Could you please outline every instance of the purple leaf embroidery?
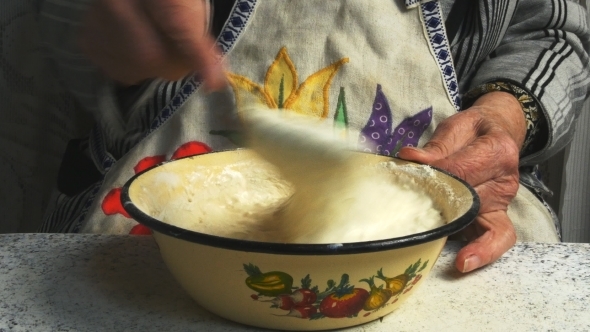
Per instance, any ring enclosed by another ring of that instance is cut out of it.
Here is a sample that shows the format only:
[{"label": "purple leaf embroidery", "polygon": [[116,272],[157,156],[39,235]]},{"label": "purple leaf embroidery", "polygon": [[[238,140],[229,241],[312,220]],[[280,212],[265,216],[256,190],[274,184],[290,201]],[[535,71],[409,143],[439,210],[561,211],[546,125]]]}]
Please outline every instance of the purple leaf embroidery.
[{"label": "purple leaf embroidery", "polygon": [[430,107],[421,111],[414,115],[403,120],[395,129],[388,144],[384,147],[390,152],[394,150],[395,146],[400,139],[403,139],[400,146],[417,146],[419,139],[430,124],[432,119],[432,107]]},{"label": "purple leaf embroidery", "polygon": [[360,133],[359,140],[359,144],[364,147],[366,151],[375,152],[376,147],[385,145],[388,141],[392,124],[392,113],[386,97],[383,92],[381,85],[378,84],[371,114],[367,123]]},{"label": "purple leaf embroidery", "polygon": [[419,139],[430,124],[432,120],[432,107],[425,109],[410,117],[406,118],[391,132],[392,122],[392,113],[386,97],[382,90],[381,85],[377,85],[377,89],[372,112],[366,125],[361,131],[359,139],[359,144],[363,147],[365,151],[387,155],[396,155],[400,146],[417,146]]}]

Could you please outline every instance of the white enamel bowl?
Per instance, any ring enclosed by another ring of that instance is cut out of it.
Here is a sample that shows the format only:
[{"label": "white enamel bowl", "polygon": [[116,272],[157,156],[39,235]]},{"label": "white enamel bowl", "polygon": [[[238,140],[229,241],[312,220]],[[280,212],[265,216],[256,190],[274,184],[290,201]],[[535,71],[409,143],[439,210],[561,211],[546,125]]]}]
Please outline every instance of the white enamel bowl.
[{"label": "white enamel bowl", "polygon": [[[122,203],[131,216],[152,230],[164,261],[180,285],[204,308],[222,317],[244,324],[272,329],[293,330],[320,330],[341,328],[365,323],[389,314],[401,305],[423,282],[438,258],[448,236],[461,230],[473,221],[479,209],[479,199],[472,188],[463,181],[451,175],[435,170],[436,181],[415,179],[433,199],[447,221],[444,226],[425,232],[397,238],[356,243],[306,244],[272,243],[256,242],[215,236],[180,228],[156,219],[149,214],[159,207],[147,206],[142,202],[152,201],[144,196],[163,188],[154,186],[154,177],[165,167],[167,172],[189,172],[199,165],[225,165],[253,158],[254,154],[246,149],[205,154],[167,162],[136,175],[125,184],[122,193]],[[399,164],[413,164],[389,157],[366,154],[367,164],[393,161]],[[167,204],[165,199],[158,204]]]}]

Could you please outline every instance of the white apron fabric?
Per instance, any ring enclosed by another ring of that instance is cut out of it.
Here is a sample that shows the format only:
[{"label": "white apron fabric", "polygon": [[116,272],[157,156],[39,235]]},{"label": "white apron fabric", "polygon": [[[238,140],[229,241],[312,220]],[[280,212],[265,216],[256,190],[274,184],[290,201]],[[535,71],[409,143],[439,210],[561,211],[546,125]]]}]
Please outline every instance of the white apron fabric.
[{"label": "white apron fabric", "polygon": [[[243,0],[238,1],[218,42],[225,53],[229,67],[228,75],[239,110],[246,103],[255,102],[286,111],[302,113],[333,122],[336,129],[360,147],[369,142],[375,147],[370,151],[391,155],[399,144],[421,146],[428,140],[438,123],[459,109],[458,87],[444,30],[444,24],[437,1],[428,2],[380,0],[362,1],[318,0],[263,1]],[[116,163],[102,147],[100,137],[93,137],[93,157],[102,164],[106,172],[105,179],[79,228],[80,232],[127,233],[136,223],[115,205],[118,190],[134,173],[155,162],[172,159],[188,154],[235,148],[227,129],[208,115],[219,103],[216,96],[204,93],[197,82],[191,80],[154,123],[154,131]]]},{"label": "white apron fabric", "polygon": [[543,204],[535,195],[528,190],[525,186],[521,185],[515,198],[508,207],[508,215],[514,225],[517,237],[517,241],[522,242],[561,242],[553,221],[553,217],[548,207]]}]

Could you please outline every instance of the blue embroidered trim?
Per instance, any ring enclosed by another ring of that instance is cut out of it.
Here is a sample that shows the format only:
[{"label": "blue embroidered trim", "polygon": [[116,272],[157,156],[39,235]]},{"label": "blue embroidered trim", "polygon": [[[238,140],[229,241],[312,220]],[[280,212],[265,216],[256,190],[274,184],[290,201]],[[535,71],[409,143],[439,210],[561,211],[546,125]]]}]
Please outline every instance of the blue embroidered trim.
[{"label": "blue embroidered trim", "polygon": [[459,87],[457,78],[453,64],[448,40],[444,28],[444,22],[441,14],[440,7],[437,1],[430,1],[421,5],[423,20],[428,34],[429,40],[445,82],[447,92],[457,111],[459,111],[461,106],[461,101],[459,93]]},{"label": "blue embroidered trim", "polygon": [[[233,47],[246,26],[255,8],[257,0],[238,0],[235,5],[230,17],[217,40],[217,44],[220,48],[223,55],[227,54]],[[170,118],[184,103],[189,97],[193,93],[201,86],[202,82],[194,77],[186,82],[180,89],[176,95],[171,99],[169,103],[152,122],[149,130],[145,133],[144,138],[158,128]],[[105,173],[114,165],[116,161],[106,150],[106,145],[102,131],[99,127],[95,127],[90,136],[91,143],[90,147],[91,153],[102,168],[101,172]]]},{"label": "blue embroidered trim", "polygon": [[201,86],[202,82],[194,77],[185,83],[182,87],[177,93],[170,101],[166,107],[162,109],[162,110],[158,115],[152,122],[149,130],[144,134],[144,138],[157,129],[173,115],[184,103],[189,97],[193,93]]},{"label": "blue embroidered trim", "polygon": [[413,8],[418,6],[417,5],[423,0],[405,0],[405,5],[407,9]]},{"label": "blue embroidered trim", "polygon": [[[227,54],[233,47],[246,26],[256,6],[257,0],[238,0],[235,5],[233,11],[230,16],[217,41],[223,55]],[[187,81],[187,82],[171,100],[170,102],[153,121],[148,132],[144,136],[144,138],[159,127],[174,114],[187,99],[193,93],[201,86],[201,82],[194,77]],[[102,131],[98,126],[95,126],[90,135],[90,153],[96,160],[102,169],[103,174],[107,172],[116,162],[116,161],[107,151],[105,142]],[[73,231],[78,232],[87,213],[104,181],[104,177],[91,196],[85,204],[84,209],[74,224]]]}]

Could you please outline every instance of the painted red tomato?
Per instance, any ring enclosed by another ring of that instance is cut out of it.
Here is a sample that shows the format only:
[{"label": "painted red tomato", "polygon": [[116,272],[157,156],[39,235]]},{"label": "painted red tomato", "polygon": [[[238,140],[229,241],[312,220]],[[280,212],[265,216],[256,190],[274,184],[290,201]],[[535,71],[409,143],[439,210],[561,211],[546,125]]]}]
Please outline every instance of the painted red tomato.
[{"label": "painted red tomato", "polygon": [[367,290],[360,288],[355,288],[350,292],[340,296],[336,293],[332,293],[322,300],[319,307],[320,312],[327,317],[334,318],[340,318],[354,316],[362,309],[365,302],[369,296],[369,292]]}]

